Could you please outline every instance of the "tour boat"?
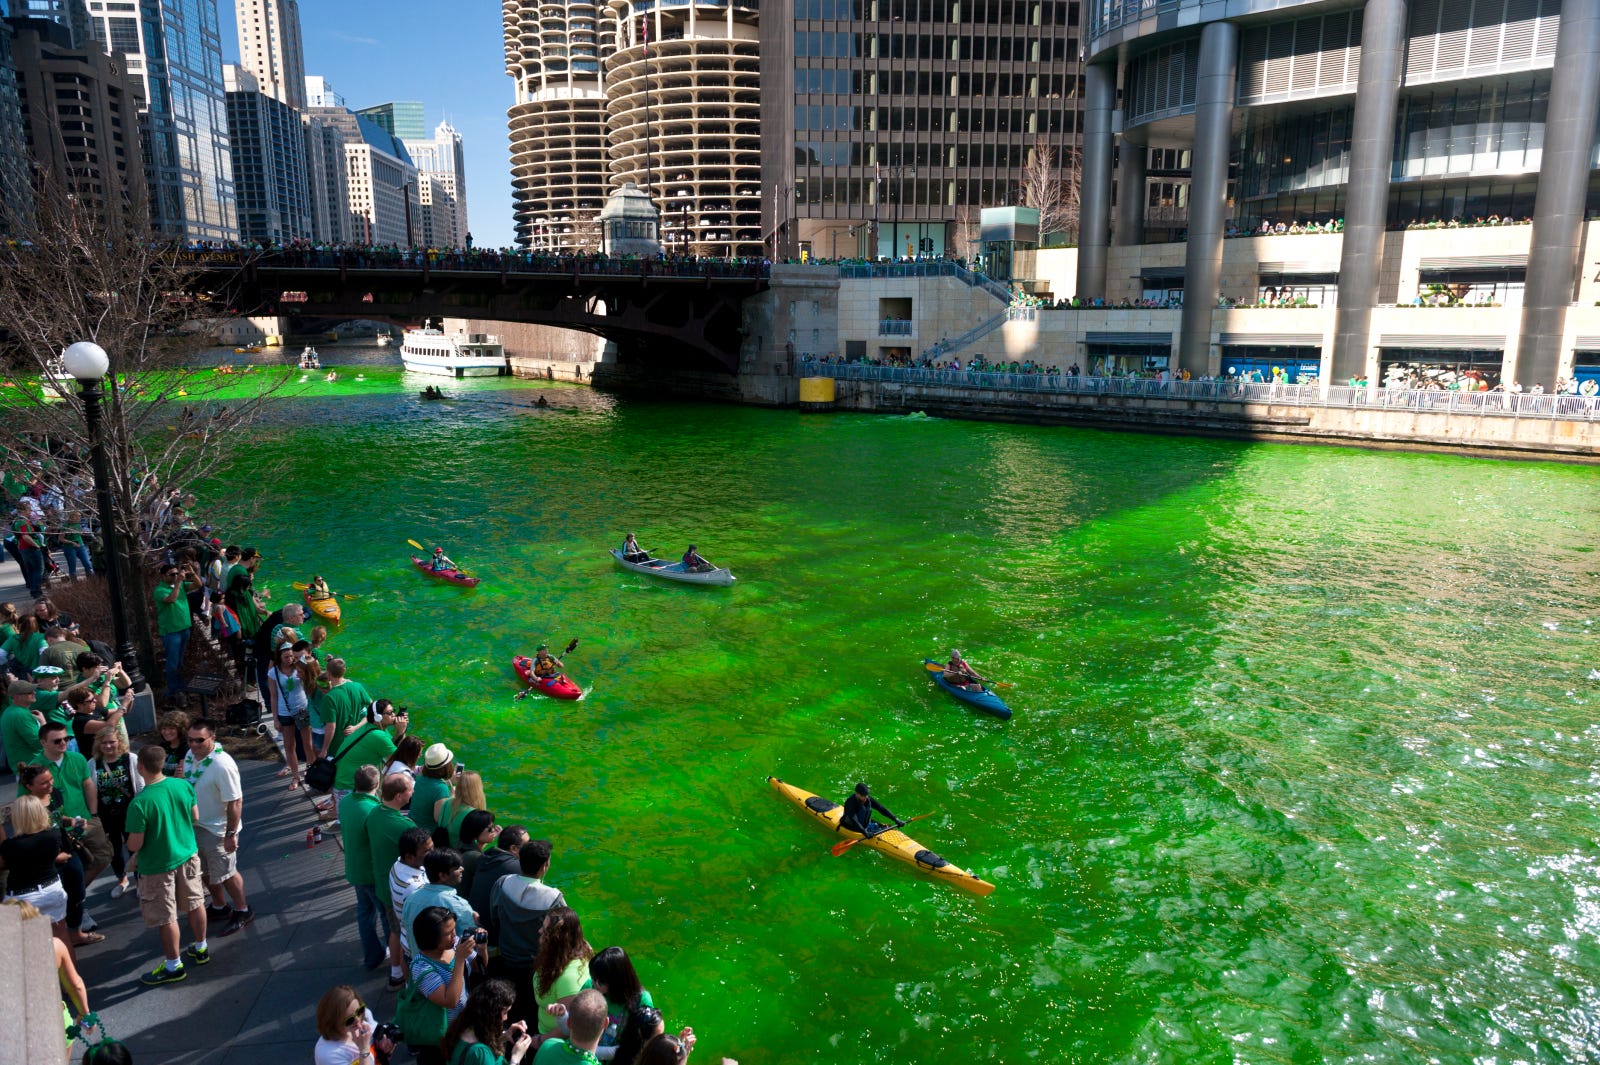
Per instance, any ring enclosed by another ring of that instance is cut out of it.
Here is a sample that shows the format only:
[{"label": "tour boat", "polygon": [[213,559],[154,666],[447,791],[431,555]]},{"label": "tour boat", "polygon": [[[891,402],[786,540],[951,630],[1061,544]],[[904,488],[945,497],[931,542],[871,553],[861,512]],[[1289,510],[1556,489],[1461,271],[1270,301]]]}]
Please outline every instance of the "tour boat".
[{"label": "tour boat", "polygon": [[436,329],[405,330],[400,350],[404,367],[408,371],[459,378],[470,376],[505,376],[510,374],[510,368],[498,337],[485,334],[448,334]]}]

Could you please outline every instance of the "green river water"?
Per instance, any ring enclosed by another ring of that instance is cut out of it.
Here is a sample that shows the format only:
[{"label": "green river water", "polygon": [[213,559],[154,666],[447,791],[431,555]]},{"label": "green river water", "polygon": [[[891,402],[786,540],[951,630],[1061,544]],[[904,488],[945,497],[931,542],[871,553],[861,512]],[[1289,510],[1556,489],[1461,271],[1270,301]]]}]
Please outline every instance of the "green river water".
[{"label": "green river water", "polygon": [[[691,1024],[703,1040],[695,1060],[872,1062],[1581,1061],[1600,1052],[1600,866],[1596,860],[1600,476],[1586,468],[894,417],[827,415],[612,400],[576,386],[449,382],[443,404],[413,399],[420,380],[372,365],[363,386],[283,402],[263,445],[293,461],[255,542],[270,557],[258,580],[281,594],[316,571],[356,596],[333,643],[359,680],[411,707],[414,728],[484,774],[494,810],[555,840],[553,872],[596,946],[623,944],[673,1027]],[[837,799],[862,779],[902,817],[936,811],[909,831],[926,845],[998,885],[992,898],[974,898],[859,847],[832,858],[829,836],[766,787],[769,773]],[[732,590],[674,586],[615,569],[605,551],[631,528],[646,546],[677,555],[689,540],[740,578]],[[919,660],[954,647],[1009,687],[1010,723],[976,714],[929,684]],[[579,703],[513,699],[512,655],[575,637],[567,671],[590,693]],[[439,544],[485,582],[472,592],[433,583],[408,570],[406,538]]]}]

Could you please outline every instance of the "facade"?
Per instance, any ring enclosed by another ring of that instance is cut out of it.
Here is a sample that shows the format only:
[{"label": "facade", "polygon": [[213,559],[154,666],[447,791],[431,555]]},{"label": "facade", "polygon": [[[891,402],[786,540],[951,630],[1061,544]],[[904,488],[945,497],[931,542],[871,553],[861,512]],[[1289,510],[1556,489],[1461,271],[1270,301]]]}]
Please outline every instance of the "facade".
[{"label": "facade", "polygon": [[140,78],[144,102],[141,124],[153,227],[165,234],[187,240],[232,240],[238,233],[229,144],[216,0],[141,0],[137,5],[97,3],[90,13],[94,36],[108,52],[122,57],[130,74]]},{"label": "facade", "polygon": [[464,246],[469,232],[467,215],[465,161],[461,136],[446,120],[437,126],[431,139],[409,138],[398,134],[423,180],[419,186],[421,213],[421,240],[426,246],[452,248]]},{"label": "facade", "polygon": [[762,10],[762,183],[768,252],[791,258],[803,248],[823,257],[974,256],[982,207],[1024,205],[1026,168],[1036,157],[1060,174],[1061,184],[1039,183],[1050,196],[1071,187],[1079,142],[1080,52],[1078,3],[1067,0],[790,0]]},{"label": "facade", "polygon": [[126,74],[118,60],[110,56],[92,40],[76,47],[70,30],[57,22],[36,18],[9,19],[23,132],[20,140],[39,169],[38,182],[53,182],[79,205],[95,211],[137,215],[149,200],[139,139],[139,92],[137,82]]},{"label": "facade", "polygon": [[598,248],[597,218],[610,189],[606,102],[603,91],[602,56],[613,44],[601,37],[601,5],[595,0],[577,0],[558,6],[544,5],[534,0],[507,0],[503,5],[503,26],[507,73],[515,83],[514,102],[508,112],[515,225],[518,245],[538,249],[587,251]]},{"label": "facade", "polygon": [[357,114],[371,121],[390,134],[405,140],[424,140],[427,136],[424,105],[417,101],[393,101],[355,110]]},{"label": "facade", "polygon": [[84,48],[94,37],[86,0],[10,0],[5,12],[11,17],[49,20],[65,28],[70,35],[65,47],[74,48]]},{"label": "facade", "polygon": [[346,106],[344,97],[336,92],[325,77],[317,75],[309,75],[304,78],[305,92],[305,101],[304,108],[321,108],[325,107],[342,108]]},{"label": "facade", "polygon": [[[1242,335],[1220,327],[1219,298],[1290,302],[1303,311],[1289,347],[1327,381],[1390,379],[1398,366],[1546,387],[1600,363],[1600,335],[1579,253],[1590,219],[1600,214],[1595,125],[1600,104],[1600,0],[1225,0],[1093,0],[1088,9],[1081,236],[1075,294],[1116,298],[1122,277],[1136,277],[1142,294],[1182,295],[1175,368],[1212,374],[1243,358]],[[1296,240],[1294,259],[1281,254],[1286,234]],[[1179,233],[1182,246],[1154,244]]]},{"label": "facade", "polygon": [[343,134],[334,126],[315,114],[301,115],[307,173],[307,184],[312,240],[325,243],[347,243],[357,240],[358,227],[350,208]]},{"label": "facade", "polygon": [[[9,233],[26,224],[32,215],[33,197],[29,173],[30,162],[27,151],[18,91],[18,80],[12,45],[13,32],[5,20],[0,20],[0,231]],[[4,2],[0,0],[0,11],[5,11]]]},{"label": "facade", "polygon": [[240,66],[254,74],[263,94],[299,110],[306,108],[305,75],[298,0],[235,0],[236,21],[240,48]]},{"label": "facade", "polygon": [[265,93],[255,74],[241,66],[230,64],[224,67],[230,138],[241,239],[247,242],[285,242],[313,236],[306,140],[300,112],[282,100]]},{"label": "facade", "polygon": [[417,171],[403,143],[367,120],[341,107],[310,107],[307,113],[343,138],[347,203],[356,230],[347,239],[366,244],[413,245],[420,236],[417,226],[419,211]]}]

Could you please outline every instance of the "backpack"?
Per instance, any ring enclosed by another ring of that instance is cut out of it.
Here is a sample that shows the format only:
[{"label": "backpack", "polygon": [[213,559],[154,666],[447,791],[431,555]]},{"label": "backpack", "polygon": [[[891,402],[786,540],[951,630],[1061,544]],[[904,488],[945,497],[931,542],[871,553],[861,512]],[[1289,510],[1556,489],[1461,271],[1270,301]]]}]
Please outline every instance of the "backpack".
[{"label": "backpack", "polygon": [[228,606],[219,600],[213,602],[212,619],[213,635],[219,640],[225,640],[240,635],[241,627],[237,614]]}]

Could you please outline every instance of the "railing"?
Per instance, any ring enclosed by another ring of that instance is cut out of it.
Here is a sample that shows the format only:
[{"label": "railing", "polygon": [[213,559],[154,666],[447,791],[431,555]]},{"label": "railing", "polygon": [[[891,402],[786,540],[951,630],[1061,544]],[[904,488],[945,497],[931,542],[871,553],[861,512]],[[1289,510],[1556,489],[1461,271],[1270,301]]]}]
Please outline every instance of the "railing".
[{"label": "railing", "polygon": [[898,278],[947,276],[957,278],[972,287],[980,288],[1008,304],[1014,295],[1009,287],[978,272],[969,270],[957,263],[944,260],[916,260],[907,262],[858,262],[838,264],[839,278],[844,279]]},{"label": "railing", "polygon": [[878,322],[878,335],[883,336],[911,336],[914,332],[914,323],[909,320],[886,319]]},{"label": "railing", "polygon": [[1004,311],[953,339],[942,340],[930,347],[924,354],[927,358],[939,358],[962,350],[976,341],[994,332],[1008,322],[1020,320],[1034,321],[1039,307],[1011,305]]},{"label": "railing", "polygon": [[1082,375],[912,368],[824,362],[803,358],[797,371],[803,376],[825,376],[841,380],[876,381],[997,391],[1113,396],[1358,409],[1385,409],[1484,416],[1600,421],[1600,398],[1580,395],[1397,389],[1333,386],[1324,390],[1320,383],[1294,384],[1253,383],[1234,379],[1171,381],[1130,377],[1091,377]]},{"label": "railing", "polygon": [[184,249],[177,254],[180,261],[195,265],[252,265],[259,268],[354,270],[412,270],[634,277],[770,278],[771,263],[754,259],[652,259],[562,255],[496,251],[431,253],[365,247],[361,248],[291,248],[260,251],[245,249]]}]

